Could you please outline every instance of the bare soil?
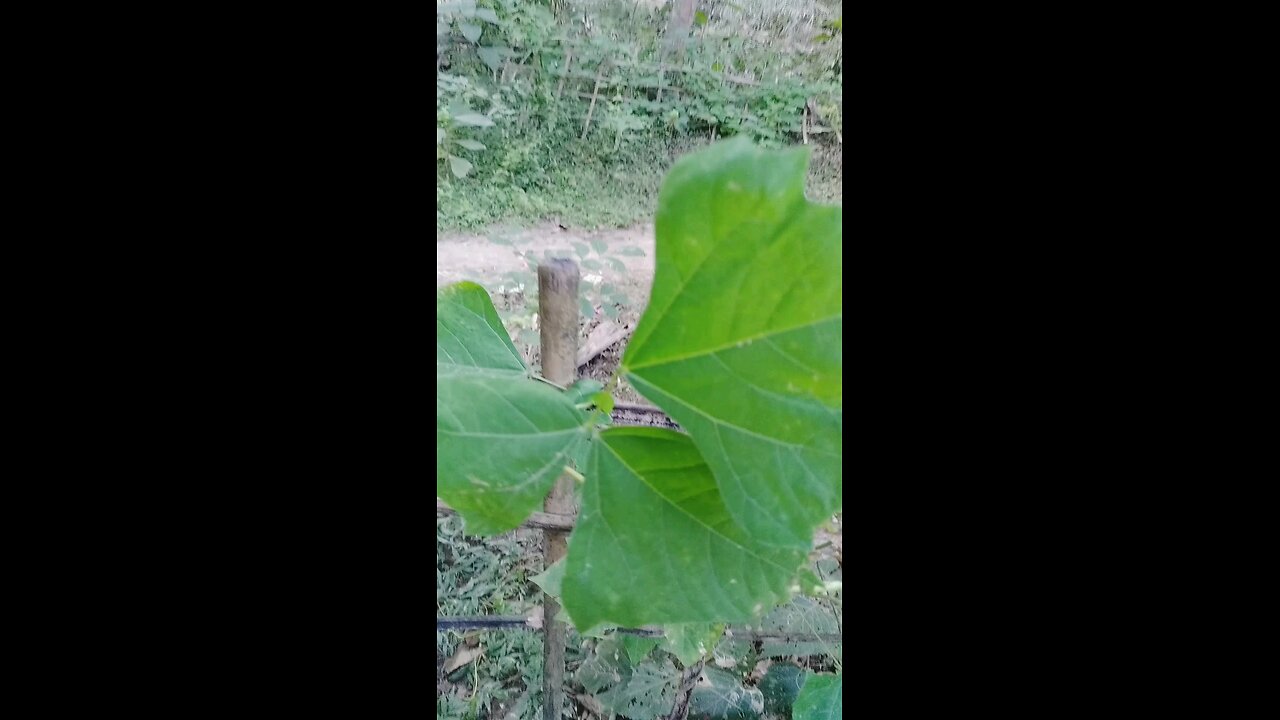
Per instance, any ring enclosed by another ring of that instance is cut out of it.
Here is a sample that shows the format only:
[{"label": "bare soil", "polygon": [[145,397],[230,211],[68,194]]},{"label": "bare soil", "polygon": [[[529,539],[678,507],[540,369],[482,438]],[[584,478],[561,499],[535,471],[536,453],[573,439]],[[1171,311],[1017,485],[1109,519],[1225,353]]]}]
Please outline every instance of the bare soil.
[{"label": "bare soil", "polygon": [[[530,228],[493,227],[476,234],[446,234],[437,236],[437,287],[464,280],[471,280],[491,289],[506,273],[528,270],[519,252],[532,252],[540,258],[546,252],[563,251],[563,256],[576,259],[573,242],[588,243],[594,239],[603,240],[607,246],[607,253],[626,265],[626,272],[619,272],[606,265],[602,271],[583,271],[584,279],[589,275],[603,275],[604,280],[635,289],[647,299],[654,272],[654,229],[651,223],[625,229],[596,231],[568,229],[554,223],[544,223]],[[627,256],[617,252],[628,247],[634,247],[644,251],[645,256]]]}]

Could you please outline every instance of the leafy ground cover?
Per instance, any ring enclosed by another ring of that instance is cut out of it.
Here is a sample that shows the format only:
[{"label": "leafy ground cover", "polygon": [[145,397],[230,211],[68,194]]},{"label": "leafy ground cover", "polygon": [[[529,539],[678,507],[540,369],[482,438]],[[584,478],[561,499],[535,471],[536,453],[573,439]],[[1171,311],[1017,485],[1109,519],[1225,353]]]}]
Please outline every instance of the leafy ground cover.
[{"label": "leafy ground cover", "polygon": [[[730,630],[714,639],[706,673],[693,694],[690,717],[700,720],[759,718],[777,720],[794,717],[792,708],[807,672],[832,672],[838,668],[842,648],[817,638],[822,634],[840,631],[842,602],[839,593],[829,599],[797,598],[765,616],[759,628],[799,635],[795,640],[752,640]],[[540,634],[523,630],[437,632],[436,664],[437,720],[534,720],[541,715],[542,643]],[[466,535],[458,516],[437,517],[437,616],[505,615],[537,617],[542,590],[533,580],[541,574],[541,535],[528,529],[488,538]],[[571,630],[567,643],[566,702],[564,717],[579,720],[609,720],[610,715],[648,720],[670,711],[669,700],[679,676],[678,659],[663,640],[608,632],[586,638]],[[837,556],[842,530],[838,518],[822,531],[811,556],[814,573],[827,580],[843,579]]]},{"label": "leafy ground cover", "polygon": [[528,224],[552,218],[586,228],[625,228],[652,216],[661,179],[676,159],[722,137],[744,136],[770,148],[802,143],[824,148],[809,191],[821,201],[838,197],[838,173],[828,172],[842,145],[842,28],[839,2],[637,2],[633,0],[450,0],[437,3],[436,111],[437,231],[479,228],[503,220]]}]

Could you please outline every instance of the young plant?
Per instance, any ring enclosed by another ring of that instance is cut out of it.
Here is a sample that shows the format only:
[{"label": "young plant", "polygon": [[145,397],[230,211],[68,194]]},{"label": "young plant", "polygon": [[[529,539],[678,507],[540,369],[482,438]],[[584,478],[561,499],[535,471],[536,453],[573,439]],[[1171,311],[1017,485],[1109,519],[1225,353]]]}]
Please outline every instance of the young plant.
[{"label": "young plant", "polygon": [[466,177],[474,166],[470,161],[457,155],[458,148],[474,151],[483,151],[487,147],[481,142],[461,136],[459,128],[494,127],[493,121],[483,114],[472,111],[463,103],[456,102],[446,110],[438,112],[437,124],[437,160],[447,160],[452,173],[459,179]]},{"label": "young plant", "polygon": [[[513,529],[536,508],[566,466],[575,465],[586,479],[561,583],[564,609],[577,628],[757,622],[766,611],[789,598],[812,545],[814,529],[842,505],[842,210],[808,202],[802,194],[809,150],[762,151],[740,137],[684,158],[670,171],[658,198],[656,270],[650,301],[625,352],[619,374],[684,428],[688,434],[650,428],[597,426],[600,415],[544,382],[535,382],[509,340],[483,287],[465,283],[441,289],[437,306],[437,495],[459,510],[473,533],[493,534]],[[818,681],[813,692],[824,702],[838,696],[834,696]]]}]

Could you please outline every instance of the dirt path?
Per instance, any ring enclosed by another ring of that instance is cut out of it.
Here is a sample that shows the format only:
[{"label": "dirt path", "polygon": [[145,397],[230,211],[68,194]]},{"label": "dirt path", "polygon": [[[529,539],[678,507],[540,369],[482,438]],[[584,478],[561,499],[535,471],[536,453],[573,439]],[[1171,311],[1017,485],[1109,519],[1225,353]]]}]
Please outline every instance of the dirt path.
[{"label": "dirt path", "polygon": [[[619,230],[593,231],[565,229],[551,222],[529,228],[493,227],[476,234],[447,234],[437,236],[437,287],[463,280],[474,280],[492,291],[513,273],[529,272],[526,260],[520,253],[532,254],[533,259],[544,259],[548,254],[572,258],[583,263],[576,250],[584,245],[591,250],[585,259],[600,262],[600,270],[583,267],[584,282],[611,282],[625,289],[629,296],[647,297],[654,273],[654,235],[652,223]],[[592,245],[592,240],[604,242],[603,256]],[[625,267],[619,270],[604,258],[613,258]],[[639,249],[644,255],[627,254],[629,248]]]}]

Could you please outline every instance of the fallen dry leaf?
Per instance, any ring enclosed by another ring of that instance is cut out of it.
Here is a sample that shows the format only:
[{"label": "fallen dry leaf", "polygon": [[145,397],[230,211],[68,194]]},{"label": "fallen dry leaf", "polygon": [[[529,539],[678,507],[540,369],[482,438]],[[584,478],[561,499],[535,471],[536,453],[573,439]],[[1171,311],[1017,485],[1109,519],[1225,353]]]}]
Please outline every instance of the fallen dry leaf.
[{"label": "fallen dry leaf", "polygon": [[462,643],[446,663],[444,667],[444,671],[446,675],[466,665],[474,660],[484,654],[485,650],[483,646],[470,647]]}]

